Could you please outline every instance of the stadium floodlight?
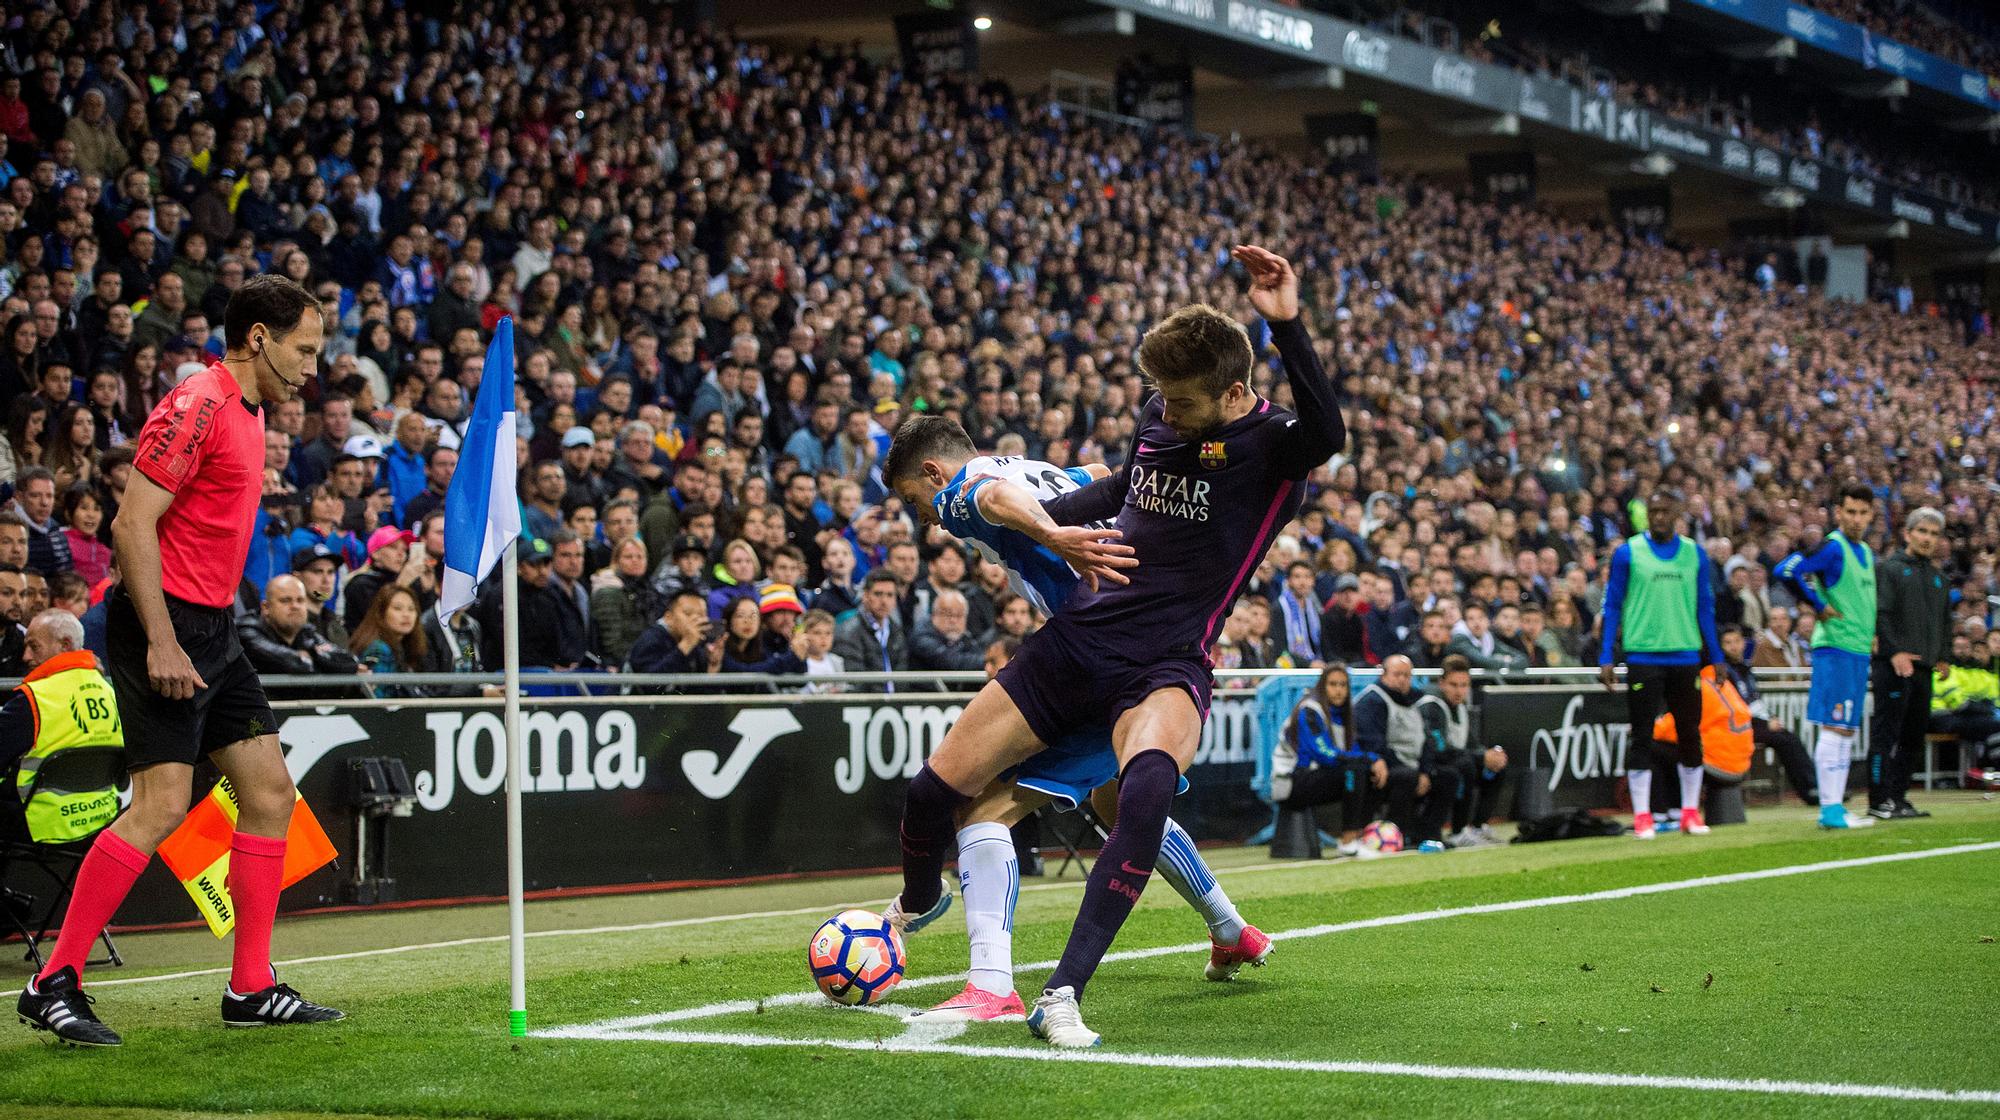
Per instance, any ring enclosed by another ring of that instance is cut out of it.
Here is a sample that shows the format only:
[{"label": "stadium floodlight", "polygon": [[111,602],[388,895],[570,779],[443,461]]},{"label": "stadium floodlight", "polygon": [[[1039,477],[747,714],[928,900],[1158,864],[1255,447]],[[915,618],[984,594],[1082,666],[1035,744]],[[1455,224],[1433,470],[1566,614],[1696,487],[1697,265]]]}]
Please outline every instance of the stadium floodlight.
[{"label": "stadium floodlight", "polygon": [[990,30],[993,26],[993,21],[990,17],[982,15],[974,18],[973,23],[975,30],[983,32]]},{"label": "stadium floodlight", "polygon": [[1677,162],[1662,153],[1654,152],[1631,162],[1630,169],[1633,173],[1658,178],[1665,178],[1673,174],[1678,168]]},{"label": "stadium floodlight", "polygon": [[1769,190],[1760,197],[1763,205],[1786,210],[1795,210],[1803,206],[1808,199],[1800,190],[1787,186],[1781,186]]}]

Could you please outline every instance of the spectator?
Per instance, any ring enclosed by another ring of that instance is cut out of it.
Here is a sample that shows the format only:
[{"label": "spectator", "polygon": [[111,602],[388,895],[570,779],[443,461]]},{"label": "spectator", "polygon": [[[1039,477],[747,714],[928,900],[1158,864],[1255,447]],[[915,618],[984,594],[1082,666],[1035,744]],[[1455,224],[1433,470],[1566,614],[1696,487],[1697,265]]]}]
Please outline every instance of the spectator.
[{"label": "spectator", "polygon": [[859,608],[861,599],[860,589],[855,580],[856,553],[844,537],[831,536],[824,543],[821,561],[823,579],[813,590],[813,605],[843,621]]},{"label": "spectator", "polygon": [[1388,764],[1382,756],[1367,754],[1349,744],[1352,721],[1349,674],[1346,665],[1336,661],[1324,666],[1315,685],[1293,710],[1273,751],[1271,766],[1271,797],[1282,809],[1308,810],[1324,804],[1340,803],[1342,807],[1338,855],[1365,859],[1379,858],[1382,853],[1358,842],[1372,805],[1388,780]]},{"label": "spectator", "polygon": [[804,673],[804,663],[795,651],[798,644],[795,636],[779,636],[764,624],[766,614],[796,618],[800,612],[795,594],[774,584],[774,594],[763,603],[754,598],[738,598],[729,602],[722,624],[723,639],[718,662],[711,663],[711,672],[778,674]]},{"label": "spectator", "polygon": [[1805,645],[1794,635],[1794,613],[1791,608],[1774,607],[1768,616],[1765,628],[1757,633],[1751,663],[1753,667],[1804,668],[1810,659]]},{"label": "spectator", "polygon": [[1818,803],[1816,772],[1811,755],[1797,736],[1787,729],[1772,722],[1751,665],[1745,662],[1746,640],[1742,626],[1724,627],[1718,634],[1725,658],[1724,669],[1750,711],[1754,746],[1772,750],[1795,792],[1805,804],[1816,807]]},{"label": "spectator", "polygon": [[0,510],[0,565],[10,565],[19,569],[25,569],[30,554],[29,545],[29,531],[25,521],[11,510]]},{"label": "spectator", "polygon": [[1360,591],[1367,607],[1364,617],[1364,631],[1369,664],[1378,664],[1389,655],[1403,649],[1420,625],[1420,614],[1408,599],[1395,599],[1395,581],[1377,571],[1363,572],[1358,580]]},{"label": "spectator", "polygon": [[10,398],[9,421],[4,440],[0,440],[0,482],[15,482],[21,470],[41,464],[45,429],[50,412],[48,405],[38,396],[29,394],[24,390],[20,395]]},{"label": "spectator", "polygon": [[1530,666],[1539,668],[1562,667],[1572,665],[1557,633],[1548,627],[1546,614],[1542,608],[1531,604],[1519,610],[1520,621],[1519,636],[1528,654]]},{"label": "spectator", "polygon": [[80,619],[88,612],[91,606],[91,585],[75,572],[61,573],[50,582],[51,608],[65,610]]},{"label": "spectator", "polygon": [[720,666],[720,628],[708,619],[706,598],[693,591],[679,591],[672,595],[665,613],[641,633],[629,650],[626,666],[631,673],[656,674],[690,674],[718,671]]},{"label": "spectator", "polygon": [[[1262,647],[1251,637],[1251,599],[1245,597],[1235,600],[1210,653],[1210,659],[1216,671],[1266,668]],[[1005,608],[1018,603],[1025,605],[1026,599],[1008,594],[1001,602],[1000,616],[1005,619]],[[998,628],[1018,638],[1022,634],[1014,634],[1004,624]]]},{"label": "spectator", "polygon": [[1329,662],[1364,663],[1366,650],[1366,629],[1358,579],[1352,574],[1342,573],[1333,579],[1320,623],[1322,651]]},{"label": "spectator", "polygon": [[649,623],[663,614],[663,599],[655,593],[646,574],[646,553],[643,543],[636,536],[627,538],[613,548],[611,564],[593,577],[590,598],[590,617],[598,654],[606,665],[616,666],[624,663],[634,641]]},{"label": "spectator", "polygon": [[589,652],[590,615],[589,592],[583,581],[584,549],[582,541],[568,529],[557,529],[549,538],[552,554],[548,583],[544,591],[556,604],[562,647],[576,652],[571,664],[579,664],[594,656]]},{"label": "spectator", "polygon": [[0,677],[20,677],[24,671],[24,655],[25,633],[21,620],[24,616],[25,598],[25,577],[22,569],[10,563],[0,563]]},{"label": "spectator", "polygon": [[1423,696],[1414,690],[1410,659],[1400,654],[1384,659],[1379,679],[1367,687],[1354,702],[1354,747],[1388,763],[1384,789],[1389,805],[1388,815],[1414,844],[1442,840],[1442,832],[1457,804],[1460,779],[1426,731],[1425,718],[1418,705]]},{"label": "spectator", "polygon": [[84,404],[71,403],[59,411],[45,451],[44,462],[51,472],[57,492],[61,493],[80,483],[86,485],[93,483],[97,454],[95,416]]},{"label": "spectator", "polygon": [[294,575],[275,575],[266,585],[259,615],[244,618],[238,622],[238,636],[253,667],[260,673],[279,675],[312,675],[349,676],[358,672],[359,663],[353,655],[321,633],[311,620],[314,609],[303,582]]},{"label": "spectator", "polygon": [[9,512],[20,518],[29,530],[29,555],[25,569],[45,574],[72,569],[72,563],[62,524],[55,516],[56,490],[53,474],[45,467],[29,467],[19,473],[16,485],[16,497]]},{"label": "spectator", "polygon": [[419,541],[418,535],[410,531],[384,526],[370,535],[367,542],[367,565],[348,578],[344,598],[343,623],[351,634],[359,632],[360,625],[372,607],[373,601],[383,588],[393,583],[408,587],[415,583],[422,573],[422,564],[414,563],[411,545]]},{"label": "spectator", "polygon": [[1931,710],[1931,685],[1934,667],[1945,663],[1953,631],[1949,583],[1931,558],[1945,546],[1943,512],[1927,506],[1912,510],[1903,523],[1904,548],[1881,559],[1879,563],[1872,690],[1874,705],[1869,744],[1870,766],[1869,815],[1878,819],[1908,819],[1929,815],[1911,805],[1906,796],[1917,759],[1922,758]]},{"label": "spectator", "polygon": [[957,590],[944,590],[934,596],[928,616],[917,624],[909,639],[909,658],[912,669],[950,671],[973,671],[982,668],[986,648],[990,643],[988,634],[972,634],[968,628],[968,607],[965,595]]},{"label": "spectator", "polygon": [[342,554],[323,544],[314,544],[295,550],[291,556],[292,573],[298,577],[307,595],[309,620],[327,640],[344,649],[347,643],[348,632],[343,621],[332,605],[338,591],[338,575],[343,565]]},{"label": "spectator", "polygon": [[[836,623],[834,616],[822,609],[816,608],[804,614],[799,627],[801,638],[799,654],[805,665],[805,672],[808,677],[822,677],[845,673],[844,659],[832,652],[835,639]],[[828,683],[809,683],[801,690],[810,693],[836,693],[846,690],[844,685]]]},{"label": "spectator", "polygon": [[[452,614],[448,625],[438,617],[437,604],[424,611],[422,623],[426,655],[420,670],[427,673],[477,673],[486,667],[481,664],[482,631],[470,608],[462,609]],[[469,686],[444,686],[425,689],[425,694],[435,696],[471,696],[483,691]]]},{"label": "spectator", "polygon": [[1285,667],[1319,667],[1323,662],[1321,642],[1322,605],[1318,601],[1314,588],[1314,570],[1311,564],[1296,560],[1285,567],[1283,587],[1278,591],[1273,616],[1272,636],[1280,651],[1281,665]]},{"label": "spectator", "polygon": [[717,620],[723,619],[728,603],[738,598],[756,598],[763,567],[756,551],[747,540],[737,538],[724,546],[721,562],[714,567],[712,575],[716,586],[708,595],[711,617]]},{"label": "spectator", "polygon": [[[870,573],[864,584],[861,605],[855,616],[837,628],[834,650],[851,672],[896,672],[909,668],[908,642],[898,610],[898,586],[894,575],[885,569]],[[864,691],[894,691],[894,684],[862,685]]]},{"label": "spectator", "polygon": [[[1437,761],[1433,766],[1454,771],[1459,794],[1451,810],[1449,844],[1456,848],[1493,846],[1501,842],[1488,826],[1491,819],[1505,811],[1500,795],[1509,758],[1499,746],[1484,746],[1476,714],[1469,702],[1471,691],[1470,662],[1455,655],[1446,658],[1434,692],[1418,702]],[[1502,608],[1503,613],[1515,609],[1511,604]]]},{"label": "spectator", "polygon": [[1418,633],[1406,652],[1415,668],[1440,669],[1446,657],[1451,655],[1453,642],[1451,626],[1445,610],[1433,609],[1422,616]]},{"label": "spectator", "polygon": [[424,489],[410,497],[404,507],[402,525],[416,524],[432,513],[442,510],[450,480],[455,471],[460,453],[455,448],[433,445],[424,452]]},{"label": "spectator", "polygon": [[1516,645],[1499,641],[1492,629],[1487,607],[1472,601],[1464,606],[1460,625],[1454,629],[1449,649],[1451,654],[1463,657],[1473,666],[1489,672],[1504,674],[1518,671],[1527,667],[1528,661],[1525,651]]},{"label": "spectator", "polygon": [[[421,621],[423,610],[415,592],[406,586],[390,585],[377,594],[349,640],[349,647],[362,665],[373,675],[417,672],[427,663],[428,647]],[[373,683],[370,688],[377,697],[391,697],[421,695],[414,687]]]},{"label": "spectator", "polygon": [[102,503],[94,490],[86,486],[73,486],[63,495],[63,535],[71,558],[72,570],[93,585],[103,580],[109,572],[112,561],[112,550],[101,537],[105,528]]}]

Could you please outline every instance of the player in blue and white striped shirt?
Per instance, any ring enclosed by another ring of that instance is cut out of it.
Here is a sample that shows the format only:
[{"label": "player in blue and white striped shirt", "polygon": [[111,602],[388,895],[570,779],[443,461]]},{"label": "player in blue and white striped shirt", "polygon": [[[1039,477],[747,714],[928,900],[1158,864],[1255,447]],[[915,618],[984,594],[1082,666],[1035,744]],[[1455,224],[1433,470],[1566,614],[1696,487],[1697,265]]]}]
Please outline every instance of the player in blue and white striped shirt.
[{"label": "player in blue and white striped shirt", "polygon": [[[883,468],[884,481],[910,505],[1008,571],[1010,584],[1048,617],[1056,613],[1082,582],[1122,581],[1120,568],[1130,566],[1129,552],[1108,526],[1057,527],[1041,512],[1040,501],[1079,489],[1104,473],[1103,467],[1062,469],[1030,458],[977,456],[971,439],[955,421],[919,416],[902,424]],[[1088,796],[1107,825],[1115,820],[1118,765],[1107,723],[1072,733],[1000,779],[966,807],[958,822],[959,870],[972,953],[971,979],[963,992],[923,1014],[927,1018],[1008,1022],[1024,1017],[1025,1009],[1013,987],[1010,932],[1020,876],[1009,829],[1050,801],[1071,809]],[[1205,974],[1212,980],[1229,980],[1245,963],[1261,967],[1272,945],[1266,934],[1245,924],[1184,829],[1169,819],[1161,850],[1161,875],[1208,923],[1213,945]],[[988,675],[1005,663],[989,654]],[[913,931],[928,921],[912,920],[905,931]]]}]

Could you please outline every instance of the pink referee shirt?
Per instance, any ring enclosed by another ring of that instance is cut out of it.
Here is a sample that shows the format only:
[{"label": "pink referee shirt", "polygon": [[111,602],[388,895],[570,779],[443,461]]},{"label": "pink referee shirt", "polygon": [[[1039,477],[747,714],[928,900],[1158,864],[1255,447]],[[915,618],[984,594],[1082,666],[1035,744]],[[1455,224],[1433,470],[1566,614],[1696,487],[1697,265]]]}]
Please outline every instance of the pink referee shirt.
[{"label": "pink referee shirt", "polygon": [[218,608],[231,604],[243,577],[261,493],[264,445],[261,411],[245,402],[238,383],[218,360],[172,389],[147,418],[137,440],[135,469],[175,496],[158,525],[164,592],[189,603]]}]

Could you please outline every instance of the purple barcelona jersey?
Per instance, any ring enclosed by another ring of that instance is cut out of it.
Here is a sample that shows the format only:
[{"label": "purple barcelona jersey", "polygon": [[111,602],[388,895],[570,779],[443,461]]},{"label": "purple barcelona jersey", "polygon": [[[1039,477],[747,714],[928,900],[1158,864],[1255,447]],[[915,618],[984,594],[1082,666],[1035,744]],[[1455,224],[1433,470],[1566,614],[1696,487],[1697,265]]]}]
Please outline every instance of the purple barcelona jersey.
[{"label": "purple barcelona jersey", "polygon": [[1288,411],[1260,398],[1247,415],[1194,440],[1184,439],[1162,420],[1163,408],[1157,395],[1145,405],[1127,465],[1113,476],[1044,503],[1059,524],[1088,524],[1111,516],[1140,561],[1126,586],[1106,582],[1097,592],[1080,585],[1062,613],[1081,635],[1132,657],[1204,655],[1232,601],[1241,591],[1271,543],[1301,506],[1305,478],[1342,448],[1346,437],[1332,387],[1300,321],[1270,324],[1298,410]]}]

